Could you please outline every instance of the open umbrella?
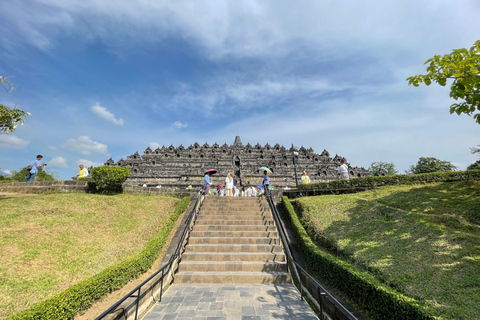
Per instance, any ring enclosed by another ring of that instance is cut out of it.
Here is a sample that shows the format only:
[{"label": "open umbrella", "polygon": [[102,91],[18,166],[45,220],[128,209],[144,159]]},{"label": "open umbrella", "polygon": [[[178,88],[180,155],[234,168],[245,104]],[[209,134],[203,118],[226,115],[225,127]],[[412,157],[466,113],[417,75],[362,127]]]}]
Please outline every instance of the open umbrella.
[{"label": "open umbrella", "polygon": [[257,187],[262,190],[263,190],[263,186],[259,185],[255,186]]},{"label": "open umbrella", "polygon": [[217,170],[213,169],[209,169],[205,171],[205,174],[209,173],[213,174],[217,173]]},{"label": "open umbrella", "polygon": [[222,184],[217,187],[217,191],[220,190],[223,186],[223,184]]},{"label": "open umbrella", "polygon": [[267,173],[272,173],[270,169],[266,167],[260,167],[259,170],[260,172],[267,171]]}]

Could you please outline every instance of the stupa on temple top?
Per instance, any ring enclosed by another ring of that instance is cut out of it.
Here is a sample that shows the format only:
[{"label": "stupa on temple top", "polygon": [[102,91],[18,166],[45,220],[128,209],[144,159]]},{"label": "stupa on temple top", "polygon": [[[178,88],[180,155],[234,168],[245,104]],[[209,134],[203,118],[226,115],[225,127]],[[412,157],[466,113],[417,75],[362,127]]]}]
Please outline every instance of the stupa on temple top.
[{"label": "stupa on temple top", "polygon": [[[140,185],[146,182],[149,186],[160,184],[166,187],[177,187],[184,188],[190,185],[197,187],[203,185],[205,169],[214,169],[218,171],[212,178],[213,186],[223,185],[228,172],[232,172],[237,177],[239,186],[260,185],[263,179],[263,175],[257,171],[260,167],[265,166],[271,169],[270,184],[278,188],[295,187],[295,169],[293,161],[294,154],[291,149],[278,144],[262,146],[258,143],[252,146],[249,142],[245,146],[238,135],[232,145],[224,144],[220,146],[216,143],[210,146],[206,143],[202,145],[196,143],[186,148],[182,145],[175,147],[171,145],[167,147],[163,146],[153,150],[148,146],[141,156],[138,151],[125,160],[121,159],[116,163],[111,158],[104,164],[110,166],[118,166],[130,169],[131,173],[127,183]],[[336,154],[333,159],[325,149],[321,154],[316,154],[312,148],[307,149],[302,146],[297,150],[296,161],[296,168],[298,184],[301,184],[301,174],[305,169],[312,182],[319,182],[339,179],[337,169],[342,157]],[[363,168],[353,167],[347,161],[350,177],[362,177],[371,175],[370,171]]]}]

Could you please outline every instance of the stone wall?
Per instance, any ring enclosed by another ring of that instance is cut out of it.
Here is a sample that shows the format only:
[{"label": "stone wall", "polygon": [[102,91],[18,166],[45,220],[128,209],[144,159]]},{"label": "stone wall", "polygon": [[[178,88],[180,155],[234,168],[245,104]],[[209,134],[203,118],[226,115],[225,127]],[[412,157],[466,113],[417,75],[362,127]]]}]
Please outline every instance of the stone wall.
[{"label": "stone wall", "polygon": [[139,193],[143,194],[147,193],[154,194],[164,195],[180,197],[190,196],[193,198],[197,197],[199,190],[194,190],[196,189],[191,190],[181,189],[169,188],[161,187],[163,188],[135,186],[137,185],[133,185],[125,184],[121,187],[123,187],[123,193]]},{"label": "stone wall", "polygon": [[0,183],[0,192],[13,193],[41,193],[47,191],[70,192],[85,192],[87,182],[83,181],[67,180],[58,180],[54,181],[30,182]]}]

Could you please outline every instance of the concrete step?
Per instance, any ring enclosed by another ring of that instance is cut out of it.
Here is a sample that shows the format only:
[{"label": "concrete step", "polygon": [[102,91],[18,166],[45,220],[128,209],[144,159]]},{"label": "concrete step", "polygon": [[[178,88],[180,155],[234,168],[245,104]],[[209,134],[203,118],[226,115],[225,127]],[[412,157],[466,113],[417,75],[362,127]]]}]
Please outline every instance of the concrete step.
[{"label": "concrete step", "polygon": [[273,216],[270,214],[266,214],[244,215],[217,215],[203,214],[199,214],[197,217],[197,221],[202,220],[272,220],[273,222]]},{"label": "concrete step", "polygon": [[250,253],[246,252],[231,253],[211,252],[185,252],[182,256],[180,264],[186,261],[244,261],[242,262],[249,261],[274,262],[284,262],[286,261],[284,253],[268,253],[254,252]]},{"label": "concrete step", "polygon": [[260,219],[254,220],[211,220],[197,219],[198,220],[194,224],[198,226],[203,225],[229,225],[233,226],[248,225],[256,225],[271,226],[275,225],[273,220],[264,220]]},{"label": "concrete step", "polygon": [[275,231],[277,230],[275,226],[250,225],[243,225],[239,226],[231,225],[194,225],[193,230],[194,231]]},{"label": "concrete step", "polygon": [[276,238],[260,237],[190,237],[188,242],[189,246],[191,244],[267,244],[276,245],[280,244],[280,239]]},{"label": "concrete step", "polygon": [[202,231],[194,230],[190,232],[190,237],[262,237],[277,238],[278,236],[277,231],[232,231],[224,230]]},{"label": "concrete step", "polygon": [[245,207],[231,208],[232,207],[205,208],[201,207],[202,212],[215,212],[215,214],[219,213],[220,212],[245,212],[253,213],[264,212],[271,211],[267,208],[260,208],[256,207],[256,208]]},{"label": "concrete step", "polygon": [[185,249],[185,252],[222,252],[226,253],[247,252],[264,252],[279,253],[283,252],[283,248],[281,245],[259,244],[188,244]]},{"label": "concrete step", "polygon": [[248,262],[236,261],[184,261],[180,264],[179,271],[182,272],[219,272],[231,272],[235,271],[242,272],[288,272],[288,268],[286,263],[274,262],[260,262],[252,261]]},{"label": "concrete step", "polygon": [[290,274],[282,272],[180,272],[175,275],[175,282],[182,283],[260,283],[264,284],[281,283],[287,283],[291,281]]}]

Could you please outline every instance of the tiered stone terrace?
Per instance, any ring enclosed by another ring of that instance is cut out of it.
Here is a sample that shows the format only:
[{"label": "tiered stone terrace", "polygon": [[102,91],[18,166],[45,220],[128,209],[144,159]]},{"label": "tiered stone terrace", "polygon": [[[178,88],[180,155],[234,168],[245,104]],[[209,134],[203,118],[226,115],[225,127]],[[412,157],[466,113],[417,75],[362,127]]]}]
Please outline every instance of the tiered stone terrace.
[{"label": "tiered stone terrace", "polygon": [[[205,169],[215,168],[218,172],[213,178],[213,185],[222,185],[228,172],[233,172],[238,178],[239,186],[259,185],[262,181],[262,176],[258,171],[258,167],[267,166],[274,172],[270,175],[270,184],[276,187],[295,186],[295,179],[293,159],[293,152],[278,143],[271,147],[268,143],[264,146],[257,144],[253,146],[249,143],[245,146],[237,135],[233,145],[225,144],[221,146],[216,143],[211,146],[206,143],[202,145],[196,143],[186,148],[181,145],[176,148],[172,145],[168,147],[163,146],[154,150],[148,147],[141,156],[138,152],[125,159],[121,159],[116,163],[110,158],[104,165],[125,167],[132,171],[127,183],[141,185],[146,182],[150,186],[158,185],[185,188],[190,185],[194,187],[199,187],[203,184]],[[303,146],[298,149],[297,164],[297,172],[299,184],[302,170],[307,170],[310,179],[314,182],[334,180],[338,178],[337,168],[342,157],[338,155],[332,158],[325,149],[321,154],[316,154],[312,148],[307,149]],[[361,177],[371,175],[369,171],[363,168],[349,166],[350,177]]]}]

